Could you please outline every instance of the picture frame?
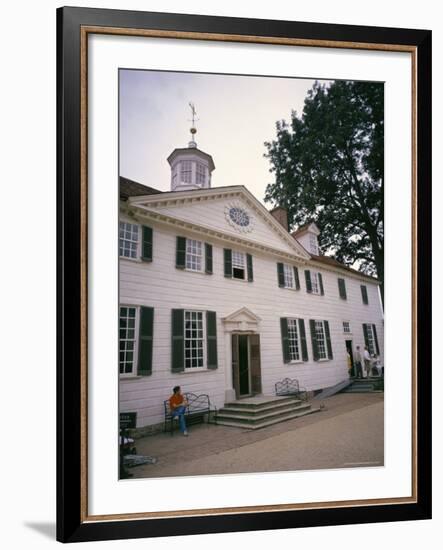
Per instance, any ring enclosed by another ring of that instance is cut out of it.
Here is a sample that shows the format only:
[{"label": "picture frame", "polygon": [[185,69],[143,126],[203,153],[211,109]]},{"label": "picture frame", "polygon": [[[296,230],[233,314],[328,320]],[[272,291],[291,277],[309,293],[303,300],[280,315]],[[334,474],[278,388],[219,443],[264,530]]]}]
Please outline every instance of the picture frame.
[{"label": "picture frame", "polygon": [[[431,518],[431,191],[431,31],[421,30],[221,17],[84,8],[58,8],[57,13],[57,365],[57,541],[70,542],[288,528],[314,526],[414,520]],[[405,497],[286,504],[151,512],[108,515],[91,515],[88,511],[88,412],[92,405],[89,401],[88,348],[92,343],[88,338],[88,222],[93,214],[88,198],[88,134],[88,37],[95,34],[233,43],[280,45],[299,47],[367,51],[402,52],[410,55],[412,79],[411,112],[412,171],[411,192],[411,278],[412,402],[411,496]]]}]

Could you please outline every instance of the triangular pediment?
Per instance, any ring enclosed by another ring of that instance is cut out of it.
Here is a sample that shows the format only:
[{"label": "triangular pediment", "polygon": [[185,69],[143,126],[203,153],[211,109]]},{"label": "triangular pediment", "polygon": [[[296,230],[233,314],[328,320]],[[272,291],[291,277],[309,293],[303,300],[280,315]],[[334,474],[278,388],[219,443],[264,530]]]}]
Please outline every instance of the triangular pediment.
[{"label": "triangular pediment", "polygon": [[231,186],[194,191],[174,192],[138,197],[132,197],[129,201],[128,207],[144,211],[148,214],[162,216],[164,220],[173,219],[186,224],[192,224],[192,228],[215,232],[221,238],[238,239],[255,246],[260,245],[269,249],[304,260],[309,260],[310,256],[306,251],[244,186]]},{"label": "triangular pediment", "polygon": [[227,316],[222,320],[225,322],[233,322],[240,323],[244,322],[249,323],[257,323],[261,321],[261,318],[253,313],[253,312],[246,307],[243,307],[238,310]]}]

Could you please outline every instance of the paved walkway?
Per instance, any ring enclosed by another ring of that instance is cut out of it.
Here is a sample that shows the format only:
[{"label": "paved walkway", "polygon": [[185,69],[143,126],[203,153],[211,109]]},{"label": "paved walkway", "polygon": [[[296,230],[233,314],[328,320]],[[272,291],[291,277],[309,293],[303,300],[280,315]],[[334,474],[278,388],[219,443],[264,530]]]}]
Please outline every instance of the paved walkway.
[{"label": "paved walkway", "polygon": [[156,456],[157,464],[130,468],[134,478],[238,473],[272,471],[282,471],[383,465],[384,436],[383,393],[363,394],[339,394],[323,400],[324,408],[322,412],[284,422],[255,431],[238,428],[203,424],[191,426],[187,439],[178,432],[146,437],[137,441],[137,454]]}]

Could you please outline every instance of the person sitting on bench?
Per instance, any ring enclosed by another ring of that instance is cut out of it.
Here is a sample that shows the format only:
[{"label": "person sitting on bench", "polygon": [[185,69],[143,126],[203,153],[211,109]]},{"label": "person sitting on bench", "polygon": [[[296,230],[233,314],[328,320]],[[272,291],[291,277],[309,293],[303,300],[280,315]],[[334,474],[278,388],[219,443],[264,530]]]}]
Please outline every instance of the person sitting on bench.
[{"label": "person sitting on bench", "polygon": [[188,436],[184,415],[187,403],[182,394],[180,386],[175,386],[173,389],[173,393],[169,399],[169,403],[172,417],[178,416],[179,420],[179,424],[180,430],[184,436]]}]

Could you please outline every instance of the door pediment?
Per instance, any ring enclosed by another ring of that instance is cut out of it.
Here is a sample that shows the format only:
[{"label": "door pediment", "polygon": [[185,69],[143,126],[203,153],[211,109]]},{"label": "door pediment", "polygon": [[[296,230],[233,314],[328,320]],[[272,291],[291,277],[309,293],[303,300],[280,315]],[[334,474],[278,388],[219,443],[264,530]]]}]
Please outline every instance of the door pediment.
[{"label": "door pediment", "polygon": [[244,307],[223,318],[222,320],[225,326],[225,329],[230,332],[257,332],[261,318],[255,314],[246,307]]}]

